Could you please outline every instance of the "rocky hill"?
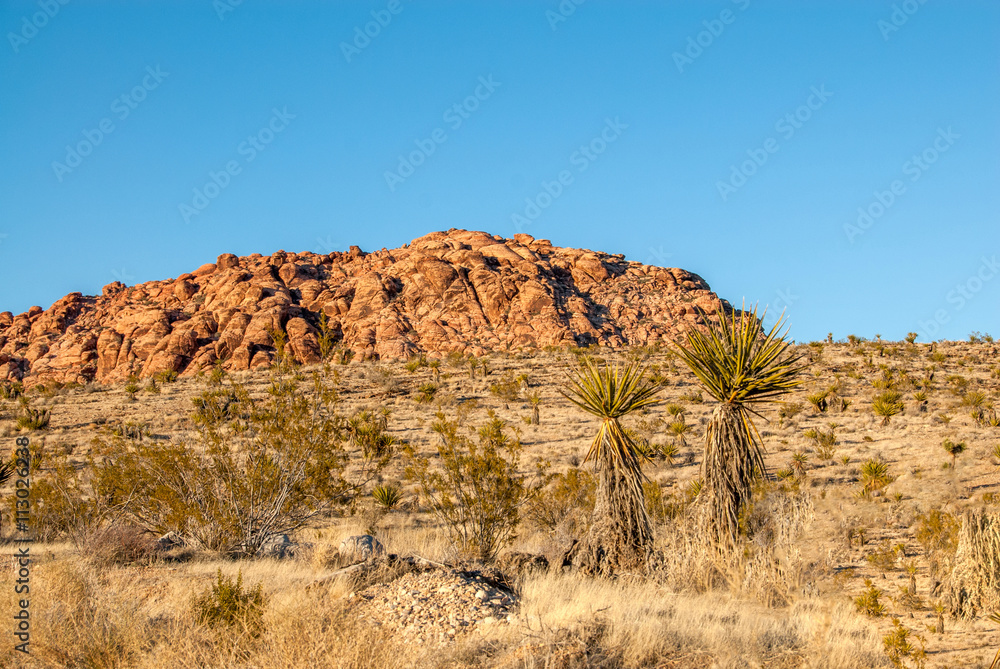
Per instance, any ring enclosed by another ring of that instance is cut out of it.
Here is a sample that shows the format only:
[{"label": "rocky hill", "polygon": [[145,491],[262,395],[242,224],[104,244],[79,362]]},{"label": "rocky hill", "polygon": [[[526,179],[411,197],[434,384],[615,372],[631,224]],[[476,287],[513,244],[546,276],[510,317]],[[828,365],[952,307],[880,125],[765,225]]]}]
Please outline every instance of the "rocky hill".
[{"label": "rocky hill", "polygon": [[327,315],[326,327],[337,347],[359,359],[407,358],[416,354],[442,355],[454,351],[472,354],[532,347],[598,344],[611,347],[670,340],[700,320],[696,308],[709,314],[728,308],[699,276],[680,269],[649,266],[604,253],[559,247],[522,233],[509,240],[482,232],[453,229],[424,236],[401,248],[365,253],[358,248],[327,254],[277,252],[269,256],[227,254],[181,277],[127,287],[119,282],[106,285],[101,296],[67,295],[45,310],[37,306],[22,314],[0,313],[0,379],[119,382],[132,372],[145,377],[168,369],[189,376],[212,366],[218,358],[229,371],[271,366],[275,356],[274,332],[287,334],[287,349],[301,364],[320,361],[321,312]]}]

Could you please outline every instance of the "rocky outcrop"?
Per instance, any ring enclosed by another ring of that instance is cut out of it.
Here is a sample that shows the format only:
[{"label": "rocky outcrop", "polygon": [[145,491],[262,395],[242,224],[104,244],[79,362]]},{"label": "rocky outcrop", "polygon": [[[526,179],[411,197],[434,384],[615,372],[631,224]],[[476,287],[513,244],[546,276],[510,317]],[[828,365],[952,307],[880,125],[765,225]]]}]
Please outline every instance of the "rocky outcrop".
[{"label": "rocky outcrop", "polygon": [[146,377],[165,370],[190,375],[211,367],[218,358],[229,371],[271,366],[276,355],[275,332],[284,332],[286,351],[302,364],[321,360],[321,313],[333,344],[360,359],[398,359],[420,354],[439,356],[455,351],[474,355],[536,347],[598,344],[611,347],[669,341],[700,321],[699,310],[709,314],[728,308],[698,276],[680,269],[649,266],[600,252],[559,247],[522,233],[509,240],[483,232],[454,230],[429,234],[397,249],[365,253],[358,248],[322,255],[279,251],[269,256],[223,254],[216,262],[174,279],[127,286],[117,282],[105,286],[101,296],[66,295],[46,310],[36,306],[19,315],[0,313],[0,379],[118,382],[133,373]]}]

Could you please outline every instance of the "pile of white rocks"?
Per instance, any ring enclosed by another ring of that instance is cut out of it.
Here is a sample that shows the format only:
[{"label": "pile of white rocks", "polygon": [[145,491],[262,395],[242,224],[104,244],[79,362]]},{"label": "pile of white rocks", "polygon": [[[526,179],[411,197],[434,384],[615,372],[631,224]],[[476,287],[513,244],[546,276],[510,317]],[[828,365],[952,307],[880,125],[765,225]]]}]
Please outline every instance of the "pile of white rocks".
[{"label": "pile of white rocks", "polygon": [[465,572],[454,570],[435,570],[409,573],[391,582],[373,585],[350,596],[355,613],[361,619],[422,644],[447,643],[464,634],[483,631],[496,626],[516,623],[517,600],[513,594],[477,572]]}]

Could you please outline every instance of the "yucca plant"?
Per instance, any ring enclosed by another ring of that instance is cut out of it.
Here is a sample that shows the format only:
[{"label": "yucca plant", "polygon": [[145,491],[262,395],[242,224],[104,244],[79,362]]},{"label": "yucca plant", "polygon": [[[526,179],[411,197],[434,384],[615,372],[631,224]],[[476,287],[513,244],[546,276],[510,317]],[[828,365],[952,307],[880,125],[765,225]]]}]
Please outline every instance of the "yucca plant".
[{"label": "yucca plant", "polygon": [[674,442],[680,447],[687,447],[687,442],[684,435],[691,430],[691,426],[682,419],[673,421],[668,426],[668,431],[674,438]]},{"label": "yucca plant", "polygon": [[606,575],[622,569],[634,570],[643,568],[653,542],[652,529],[644,501],[642,464],[646,458],[633,438],[620,422],[622,417],[660,402],[655,396],[662,387],[646,376],[643,368],[636,361],[623,366],[606,364],[599,366],[584,356],[580,367],[571,377],[563,395],[582,410],[600,419],[601,424],[584,461],[593,461],[598,477],[596,502],[589,531],[574,549],[573,563],[585,572]]},{"label": "yucca plant", "polygon": [[0,464],[0,486],[4,485],[9,480],[12,478],[15,472],[15,467],[13,462],[8,462],[6,463]]},{"label": "yucca plant", "polygon": [[[994,611],[987,616],[989,620],[999,625],[1000,625],[1000,611]],[[1000,669],[1000,649],[995,656],[993,661],[990,666],[990,669]]]},{"label": "yucca plant", "polygon": [[879,460],[869,459],[861,467],[861,476],[862,488],[861,493],[863,497],[867,497],[873,492],[884,488],[896,479],[889,474],[889,469],[888,464]]},{"label": "yucca plant", "polygon": [[47,428],[50,424],[51,414],[49,409],[43,409],[37,410],[25,405],[21,416],[18,416],[16,423],[18,428],[31,431],[43,429]]},{"label": "yucca plant", "polygon": [[396,508],[402,499],[402,495],[400,491],[397,487],[388,485],[378,485],[372,491],[372,495],[373,499],[378,506],[388,511]]},{"label": "yucca plant", "polygon": [[901,395],[898,391],[890,390],[879,394],[874,397],[872,403],[872,409],[875,415],[882,418],[881,426],[886,426],[890,423],[890,418],[901,413],[904,407],[902,401],[900,401]]},{"label": "yucca plant", "polygon": [[945,439],[942,445],[943,449],[952,456],[952,470],[955,467],[957,456],[966,450],[966,444],[963,442],[953,442],[949,439]]},{"label": "yucca plant", "polygon": [[800,377],[806,366],[798,364],[803,356],[791,353],[782,315],[768,332],[760,327],[764,314],[759,317],[755,306],[751,311],[734,311],[707,325],[706,331],[689,330],[686,337],[686,346],[678,346],[677,353],[697,377],[706,392],[719,402],[706,429],[706,441],[701,473],[703,481],[701,496],[706,503],[708,528],[721,544],[734,544],[737,538],[740,512],[751,498],[754,481],[764,475],[763,443],[752,418],[763,404],[776,401],[801,383]]}]

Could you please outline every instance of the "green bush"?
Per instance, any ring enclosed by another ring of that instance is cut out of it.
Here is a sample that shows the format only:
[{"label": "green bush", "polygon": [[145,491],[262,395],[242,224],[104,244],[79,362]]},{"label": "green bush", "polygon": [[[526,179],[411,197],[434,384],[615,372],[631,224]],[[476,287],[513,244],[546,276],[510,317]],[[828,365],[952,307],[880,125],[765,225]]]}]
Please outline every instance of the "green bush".
[{"label": "green bush", "polygon": [[513,371],[509,370],[503,374],[501,378],[494,383],[490,385],[489,390],[495,396],[507,402],[517,401],[520,397],[522,386],[521,378],[515,377]]},{"label": "green bush", "polygon": [[509,433],[506,424],[491,411],[488,421],[478,431],[478,441],[473,441],[459,431],[460,420],[449,420],[439,411],[431,428],[441,437],[437,448],[441,467],[433,469],[431,459],[420,455],[409,445],[405,450],[407,458],[406,477],[417,483],[422,497],[429,505],[433,513],[446,524],[453,544],[463,553],[490,562],[504,546],[516,537],[516,530],[520,522],[519,509],[532,495],[537,486],[530,486],[525,476],[518,473],[522,446],[516,431]]},{"label": "green bush", "polygon": [[197,621],[211,627],[223,626],[241,628],[256,637],[263,631],[263,616],[266,604],[261,583],[250,589],[244,589],[241,569],[235,579],[224,576],[219,568],[216,581],[209,589],[194,597],[192,601],[192,608]]},{"label": "green bush", "polygon": [[528,501],[524,516],[535,525],[549,531],[555,531],[563,526],[572,535],[585,530],[595,504],[596,480],[590,472],[574,467],[563,473],[549,477],[549,483]]},{"label": "green bush", "polygon": [[195,443],[173,442],[153,445],[116,436],[94,444],[91,483],[95,498],[119,510],[134,524],[155,533],[176,532],[196,545],[245,557],[254,556],[271,537],[296,531],[313,518],[352,502],[388,463],[397,441],[386,432],[385,416],[362,412],[348,418],[337,413],[338,398],[325,370],[313,373],[312,382],[304,387],[286,376],[275,374],[264,398],[254,398],[240,383],[208,391],[196,402],[195,421],[197,429]]},{"label": "green bush", "polygon": [[420,385],[414,395],[414,399],[419,403],[431,403],[440,387],[436,384],[431,382],[427,382]]}]

